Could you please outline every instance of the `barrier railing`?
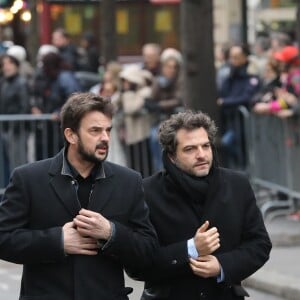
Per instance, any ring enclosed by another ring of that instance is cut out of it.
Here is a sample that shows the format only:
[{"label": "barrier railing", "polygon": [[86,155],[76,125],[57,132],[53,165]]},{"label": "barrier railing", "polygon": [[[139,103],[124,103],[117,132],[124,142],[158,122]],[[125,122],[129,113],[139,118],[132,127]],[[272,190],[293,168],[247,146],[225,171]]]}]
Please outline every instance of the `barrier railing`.
[{"label": "barrier railing", "polygon": [[282,214],[286,214],[295,210],[296,203],[300,197],[300,182],[299,178],[300,172],[300,118],[295,118],[281,119],[275,116],[251,114],[248,120],[247,145],[249,162],[248,166],[250,178],[257,192],[258,199],[261,195],[268,200],[262,203],[261,210],[264,217],[272,218]]},{"label": "barrier railing", "polygon": [[27,115],[22,114],[18,115],[0,115],[0,186],[0,196],[3,192],[4,188],[8,182],[10,173],[16,166],[37,160],[46,158],[58,152],[62,144],[61,134],[60,133],[59,122],[53,120],[51,114],[35,115]]},{"label": "barrier railing", "polygon": [[[0,115],[0,199],[8,182],[11,171],[18,166],[30,162],[47,158],[52,156],[59,152],[63,145],[62,135],[60,129],[60,125],[57,120],[53,120],[51,114],[35,115],[23,115]],[[118,135],[113,129],[111,137],[111,142],[108,160],[123,165],[127,165],[139,172],[145,177],[151,175],[150,156],[149,149],[146,141],[136,146],[125,146],[118,140]]]}]

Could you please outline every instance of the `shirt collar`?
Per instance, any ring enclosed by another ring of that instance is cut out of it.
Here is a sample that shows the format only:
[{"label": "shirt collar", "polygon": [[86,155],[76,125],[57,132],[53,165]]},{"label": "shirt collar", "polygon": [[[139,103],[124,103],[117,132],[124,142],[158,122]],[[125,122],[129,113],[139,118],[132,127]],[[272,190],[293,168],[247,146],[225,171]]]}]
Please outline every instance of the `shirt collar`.
[{"label": "shirt collar", "polygon": [[[63,162],[61,171],[61,175],[68,176],[74,179],[79,175],[78,171],[71,165],[67,158],[67,147],[66,147],[63,152]],[[96,180],[102,179],[106,177],[105,174],[104,168],[102,163],[100,163],[92,169],[92,173],[91,174],[95,179]]]}]

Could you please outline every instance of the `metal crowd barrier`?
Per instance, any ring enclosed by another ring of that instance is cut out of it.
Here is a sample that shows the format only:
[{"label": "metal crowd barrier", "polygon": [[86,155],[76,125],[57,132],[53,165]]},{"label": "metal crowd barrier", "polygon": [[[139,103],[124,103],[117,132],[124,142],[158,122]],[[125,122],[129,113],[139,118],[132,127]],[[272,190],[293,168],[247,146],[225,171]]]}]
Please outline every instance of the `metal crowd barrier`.
[{"label": "metal crowd barrier", "polygon": [[11,171],[16,167],[23,164],[37,160],[44,159],[57,153],[62,145],[62,140],[60,132],[59,122],[52,119],[52,114],[34,115],[21,115],[0,115],[0,195],[3,194],[4,189],[8,182]]},{"label": "metal crowd barrier", "polygon": [[300,182],[299,178],[300,172],[300,118],[295,118],[281,119],[277,117],[269,115],[260,115],[252,113],[247,121],[248,123],[247,139],[248,159],[248,171],[252,182],[257,192],[258,199],[267,199],[261,202],[261,209],[263,216],[271,219],[282,214],[287,214],[294,211],[296,203],[300,198]]}]

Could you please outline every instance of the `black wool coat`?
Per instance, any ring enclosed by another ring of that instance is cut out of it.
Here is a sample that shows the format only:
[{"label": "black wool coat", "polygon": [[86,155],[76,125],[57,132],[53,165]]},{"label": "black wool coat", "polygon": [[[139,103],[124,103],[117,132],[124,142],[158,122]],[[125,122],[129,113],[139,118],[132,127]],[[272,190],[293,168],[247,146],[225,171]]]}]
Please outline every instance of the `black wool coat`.
[{"label": "black wool coat", "polygon": [[128,299],[127,290],[124,285],[123,267],[131,267],[137,265],[147,266],[151,262],[157,243],[156,234],[149,220],[149,214],[143,198],[142,178],[135,172],[108,162],[103,163],[105,178],[97,180],[87,209],[100,213],[115,224],[115,237],[106,248],[99,251],[98,255],[94,256],[74,255],[65,256],[63,248],[62,226],[73,219],[79,212],[80,206],[71,177],[61,174],[63,159],[62,151],[56,157],[20,167],[15,170],[0,206],[0,259],[24,265],[22,278],[20,300],[97,300]]},{"label": "black wool coat", "polygon": [[[208,190],[204,205],[199,211],[178,183],[174,182],[168,173],[161,172],[144,180],[146,200],[150,210],[150,218],[156,230],[161,246],[157,254],[155,263],[151,268],[133,273],[136,278],[146,281],[144,293],[142,299],[156,299],[183,300],[187,299],[228,300],[243,299],[247,293],[241,286],[241,281],[255,272],[268,260],[271,247],[271,243],[263,222],[261,214],[257,206],[254,194],[247,178],[237,172],[217,167],[214,172]],[[204,279],[193,274],[188,263],[187,240],[193,237],[199,227],[203,224],[206,219],[210,222],[210,227],[216,226],[219,232],[221,247],[214,253],[223,268],[225,279],[224,283],[217,283],[216,278]]]}]

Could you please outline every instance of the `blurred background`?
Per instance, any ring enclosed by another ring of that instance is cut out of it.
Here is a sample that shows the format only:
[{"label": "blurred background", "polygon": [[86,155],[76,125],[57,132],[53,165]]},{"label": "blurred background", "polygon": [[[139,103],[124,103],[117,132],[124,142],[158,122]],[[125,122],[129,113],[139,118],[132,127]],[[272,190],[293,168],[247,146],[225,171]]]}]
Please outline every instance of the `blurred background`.
[{"label": "blurred background", "polygon": [[[244,282],[254,300],[300,299],[299,277],[300,273],[297,263],[300,257],[300,64],[299,50],[300,32],[300,0],[72,0],[0,0],[0,202],[12,170],[19,165],[52,156],[63,147],[59,124],[60,109],[70,94],[79,91],[88,91],[111,98],[115,108],[115,114],[108,160],[138,170],[144,178],[162,169],[161,150],[157,136],[159,124],[172,114],[188,109],[202,110],[215,119],[219,129],[217,143],[220,165],[241,171],[250,179],[274,246],[270,260],[265,267]],[[17,299],[19,291],[21,270],[19,266],[0,261],[0,298],[4,300]],[[139,299],[142,284],[128,279],[127,284],[136,288],[130,299]]]}]

